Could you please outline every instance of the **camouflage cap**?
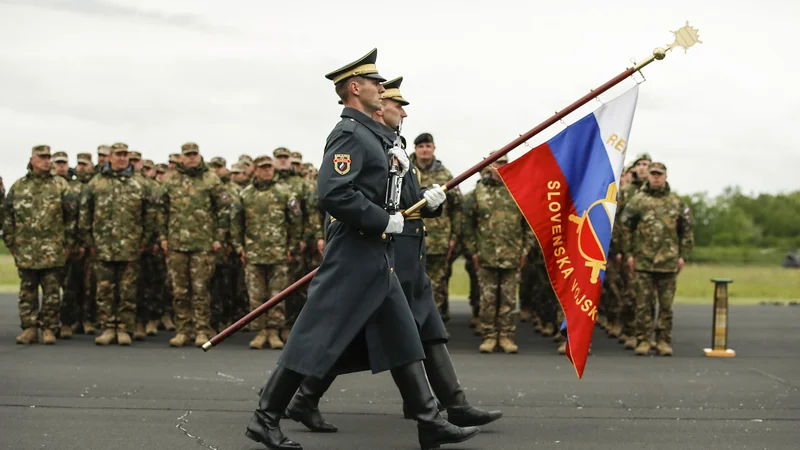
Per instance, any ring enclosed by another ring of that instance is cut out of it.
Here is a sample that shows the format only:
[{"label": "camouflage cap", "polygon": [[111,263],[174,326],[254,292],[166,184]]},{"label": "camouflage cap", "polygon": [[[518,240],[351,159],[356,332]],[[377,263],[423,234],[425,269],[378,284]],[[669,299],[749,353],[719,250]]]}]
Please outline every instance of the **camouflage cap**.
[{"label": "camouflage cap", "polygon": [[276,148],[273,152],[273,156],[277,158],[278,157],[282,156],[291,157],[291,151],[288,149],[284,147],[278,147],[280,148]]},{"label": "camouflage cap", "polygon": [[273,166],[272,158],[266,155],[261,155],[263,156],[259,156],[255,159],[254,164],[257,166],[255,167]]},{"label": "camouflage cap", "polygon": [[180,163],[180,154],[174,153],[169,155],[169,159],[168,159],[170,163]]},{"label": "camouflage cap", "polygon": [[161,163],[156,166],[157,173],[159,173],[163,174],[168,172],[169,171],[169,167],[167,164]]},{"label": "camouflage cap", "polygon": [[305,162],[304,164],[303,162],[303,167],[306,168],[313,168],[313,164],[310,162]]},{"label": "camouflage cap", "polygon": [[143,161],[143,168],[148,169],[154,169],[155,167],[155,165],[153,161],[148,159]]},{"label": "camouflage cap", "polygon": [[238,163],[244,165],[245,167],[246,168],[253,165],[253,163],[252,159],[243,159],[239,161],[238,162]]},{"label": "camouflage cap", "polygon": [[251,156],[246,154],[241,154],[238,160],[240,161],[244,160],[248,160],[248,161],[252,162],[253,160]]},{"label": "camouflage cap", "polygon": [[231,168],[231,173],[245,173],[246,171],[246,167],[244,163],[240,162],[233,164]]},{"label": "camouflage cap", "polygon": [[640,161],[645,160],[651,162],[652,160],[651,156],[647,153],[646,152],[638,155],[637,156],[635,160],[633,161],[633,165],[635,165]]},{"label": "camouflage cap", "polygon": [[138,161],[142,159],[142,156],[140,152],[136,151],[130,151],[129,154],[129,159],[132,161]]},{"label": "camouflage cap", "polygon": [[62,151],[59,151],[52,154],[52,161],[55,162],[64,162],[68,163],[68,157],[67,153]]},{"label": "camouflage cap", "polygon": [[98,155],[106,156],[110,155],[111,151],[111,146],[105,145],[102,145],[98,146],[97,151]]},{"label": "camouflage cap", "polygon": [[128,152],[128,145],[124,143],[118,142],[114,143],[111,147],[111,153],[115,153]]},{"label": "camouflage cap", "polygon": [[212,158],[209,164],[209,165],[223,168],[227,166],[226,161],[224,158],[220,157],[215,157],[213,158]]},{"label": "camouflage cap", "polygon": [[299,152],[292,152],[291,155],[291,160],[290,158],[291,163],[295,163],[302,164],[302,154]]},{"label": "camouflage cap", "polygon": [[32,155],[45,156],[50,156],[51,154],[51,150],[49,146],[47,145],[37,145],[32,148]]},{"label": "camouflage cap", "polygon": [[79,164],[83,164],[92,165],[92,157],[91,153],[87,153],[83,152],[85,153],[78,153],[77,156],[77,163]]},{"label": "camouflage cap", "polygon": [[181,148],[181,154],[184,154],[199,153],[199,147],[196,143],[192,142],[188,142],[184,144],[183,144]]},{"label": "camouflage cap", "polygon": [[[509,159],[506,153],[497,159],[495,162],[503,162],[508,163],[509,161]],[[490,156],[496,152],[494,151],[490,152]]]},{"label": "camouflage cap", "polygon": [[663,163],[659,162],[652,162],[649,167],[648,171],[651,173],[657,173],[666,174],[667,172],[666,166]]}]

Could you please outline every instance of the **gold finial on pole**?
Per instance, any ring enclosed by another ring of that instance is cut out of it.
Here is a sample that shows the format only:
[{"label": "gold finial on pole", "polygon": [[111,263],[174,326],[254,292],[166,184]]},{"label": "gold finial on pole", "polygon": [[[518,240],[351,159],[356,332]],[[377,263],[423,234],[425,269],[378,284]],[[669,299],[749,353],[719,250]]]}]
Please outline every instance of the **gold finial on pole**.
[{"label": "gold finial on pole", "polygon": [[634,66],[634,71],[640,71],[641,69],[655,60],[662,60],[666,57],[666,53],[676,47],[682,47],[686,53],[690,47],[702,42],[699,38],[699,29],[690,26],[687,19],[685,26],[675,31],[670,31],[675,35],[675,40],[665,48],[659,47],[653,50],[652,55],[641,61]]}]

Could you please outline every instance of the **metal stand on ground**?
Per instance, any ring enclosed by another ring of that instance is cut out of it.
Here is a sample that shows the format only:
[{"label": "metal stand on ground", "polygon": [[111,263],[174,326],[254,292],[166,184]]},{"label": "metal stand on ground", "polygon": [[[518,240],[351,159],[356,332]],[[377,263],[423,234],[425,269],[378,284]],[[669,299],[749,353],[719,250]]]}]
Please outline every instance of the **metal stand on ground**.
[{"label": "metal stand on ground", "polygon": [[715,284],[713,312],[712,339],[712,348],[705,348],[704,352],[707,357],[735,357],[735,351],[727,348],[728,310],[728,293],[727,286],[734,280],[726,279],[711,279]]}]

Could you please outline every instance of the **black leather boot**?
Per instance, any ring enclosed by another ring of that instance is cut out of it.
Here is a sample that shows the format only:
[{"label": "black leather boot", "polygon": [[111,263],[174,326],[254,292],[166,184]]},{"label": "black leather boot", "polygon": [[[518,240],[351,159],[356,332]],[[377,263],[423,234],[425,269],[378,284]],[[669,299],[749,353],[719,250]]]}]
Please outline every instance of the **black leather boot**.
[{"label": "black leather boot", "polygon": [[304,425],[313,432],[335,432],[339,429],[334,425],[325,421],[318,408],[320,399],[329,388],[335,379],[335,376],[329,376],[322,379],[310,376],[305,378],[288,407],[286,413],[289,418]]},{"label": "black leather boot", "polygon": [[419,443],[422,450],[436,449],[443,444],[463,442],[475,436],[480,430],[476,427],[470,427],[460,428],[444,420],[437,409],[436,404],[426,378],[424,366],[421,360],[392,370],[390,372],[413,419],[417,421]]},{"label": "black leather boot", "polygon": [[459,383],[446,344],[425,345],[426,358],[424,362],[430,383],[434,393],[442,402],[447,409],[449,422],[460,427],[485,425],[502,417],[502,411],[486,411],[473,407],[467,402],[465,393]]},{"label": "black leather boot", "polygon": [[245,435],[251,440],[262,443],[271,450],[302,450],[302,446],[298,443],[293,441],[284,435],[279,424],[281,416],[304,378],[302,374],[278,366],[260,392],[260,397],[257,409],[247,426]]}]

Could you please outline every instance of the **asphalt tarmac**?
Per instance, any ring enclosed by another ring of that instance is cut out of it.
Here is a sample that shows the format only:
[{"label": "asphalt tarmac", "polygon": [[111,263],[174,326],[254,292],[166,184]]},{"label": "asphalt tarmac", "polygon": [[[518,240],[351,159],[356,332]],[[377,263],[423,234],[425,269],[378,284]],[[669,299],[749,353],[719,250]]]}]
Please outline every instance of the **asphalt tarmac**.
[{"label": "asphalt tarmac", "polygon": [[[502,420],[484,427],[477,438],[442,449],[800,449],[800,306],[733,306],[730,312],[729,345],[738,355],[729,359],[706,358],[702,351],[711,341],[711,306],[676,306],[673,357],[636,357],[596,328],[593,349],[583,379],[578,380],[573,368],[551,340],[535,334],[528,323],[518,326],[519,355],[478,354],[479,341],[467,327],[468,309],[464,302],[453,303],[450,350],[460,379],[472,404],[505,412]],[[131,347],[96,347],[91,336],[80,335],[52,346],[16,346],[14,336],[20,332],[15,295],[2,294],[0,304],[0,449],[262,449],[243,435],[256,403],[258,390],[274,367],[279,351],[247,349],[253,333],[239,333],[207,353],[195,347],[169,348],[167,331]],[[340,376],[320,405],[327,418],[340,428],[336,434],[314,434],[289,419],[282,422],[285,432],[309,450],[358,449],[418,449],[415,423],[402,419],[401,398],[388,373]]]}]

